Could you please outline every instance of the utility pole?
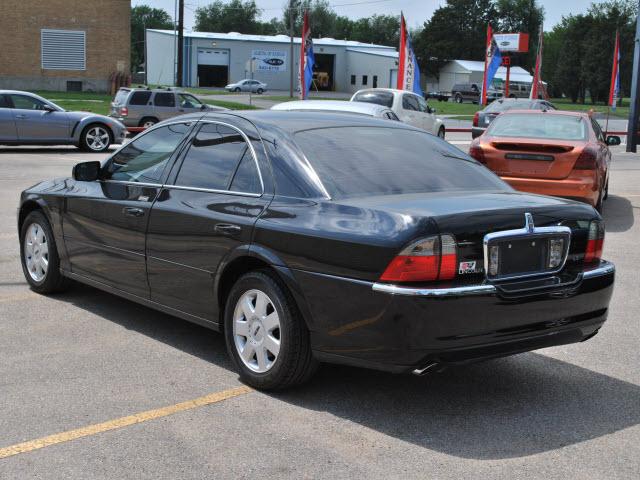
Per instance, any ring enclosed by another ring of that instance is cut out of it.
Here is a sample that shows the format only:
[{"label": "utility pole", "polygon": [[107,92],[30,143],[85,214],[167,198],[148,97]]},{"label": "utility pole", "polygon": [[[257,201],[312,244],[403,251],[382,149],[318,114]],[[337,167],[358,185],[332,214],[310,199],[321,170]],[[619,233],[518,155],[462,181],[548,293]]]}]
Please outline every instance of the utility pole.
[{"label": "utility pole", "polygon": [[293,98],[294,70],[294,40],[293,9],[293,0],[290,0],[289,5],[289,22],[290,44],[290,98]]},{"label": "utility pole", "polygon": [[633,67],[631,92],[630,109],[628,120],[627,141],[626,151],[635,153],[638,137],[638,120],[640,105],[640,83],[639,79],[640,59],[640,0],[638,1],[638,14],[636,24],[636,28],[634,44]]},{"label": "utility pole", "polygon": [[183,84],[183,44],[184,40],[183,36],[184,24],[184,0],[179,0],[179,4],[178,11],[179,9],[178,32],[177,59],[177,86],[182,88]]}]

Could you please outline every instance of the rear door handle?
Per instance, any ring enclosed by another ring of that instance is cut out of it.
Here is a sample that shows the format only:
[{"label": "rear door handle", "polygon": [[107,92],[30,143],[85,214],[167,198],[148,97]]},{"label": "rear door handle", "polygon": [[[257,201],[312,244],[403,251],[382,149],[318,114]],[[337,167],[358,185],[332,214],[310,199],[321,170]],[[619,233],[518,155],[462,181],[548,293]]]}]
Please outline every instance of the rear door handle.
[{"label": "rear door handle", "polygon": [[230,235],[232,235],[237,234],[241,232],[241,227],[237,225],[221,223],[222,224],[216,224],[214,228],[216,232],[223,234]]},{"label": "rear door handle", "polygon": [[144,216],[144,210],[140,208],[132,207],[126,207],[123,209],[123,213],[127,216],[136,217],[140,217]]},{"label": "rear door handle", "polygon": [[27,117],[27,115],[21,114],[17,114],[16,113],[15,118],[22,119],[28,118]]}]

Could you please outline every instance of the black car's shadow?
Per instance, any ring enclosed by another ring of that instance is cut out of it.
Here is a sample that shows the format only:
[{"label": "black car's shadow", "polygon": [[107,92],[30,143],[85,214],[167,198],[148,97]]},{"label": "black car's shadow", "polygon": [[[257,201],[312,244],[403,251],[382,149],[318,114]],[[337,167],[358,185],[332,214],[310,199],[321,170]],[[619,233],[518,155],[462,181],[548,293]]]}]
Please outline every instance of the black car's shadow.
[{"label": "black car's shadow", "polygon": [[613,195],[609,195],[608,199],[604,203],[603,214],[606,224],[606,230],[612,232],[623,232],[628,230],[633,226],[634,222],[633,206],[629,200],[625,197]]},{"label": "black car's shadow", "polygon": [[[326,412],[407,442],[458,457],[478,459],[497,459],[527,456],[594,439],[640,423],[640,387],[627,382],[536,353],[527,354],[449,370],[424,377],[400,376],[353,368],[325,365],[309,384],[271,397],[306,409]],[[69,292],[57,297],[125,327],[227,369],[232,369],[222,335],[91,288],[76,284]]]}]

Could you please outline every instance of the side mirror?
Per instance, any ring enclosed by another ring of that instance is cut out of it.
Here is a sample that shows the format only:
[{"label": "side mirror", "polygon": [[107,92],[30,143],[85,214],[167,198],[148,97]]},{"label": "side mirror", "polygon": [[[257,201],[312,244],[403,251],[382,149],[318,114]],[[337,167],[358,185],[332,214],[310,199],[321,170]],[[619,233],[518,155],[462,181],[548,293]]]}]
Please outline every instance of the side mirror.
[{"label": "side mirror", "polygon": [[612,136],[607,136],[606,140],[606,144],[610,146],[614,146],[622,144],[621,143],[621,138],[618,136],[610,135]]},{"label": "side mirror", "polygon": [[206,104],[202,104],[200,108],[202,110],[206,110],[208,108]]},{"label": "side mirror", "polygon": [[79,181],[95,181],[98,179],[101,166],[100,162],[96,161],[89,161],[83,162],[77,164],[73,167],[72,174],[73,179]]},{"label": "side mirror", "polygon": [[43,106],[43,110],[46,112],[52,112],[56,111],[52,106],[45,104]]}]

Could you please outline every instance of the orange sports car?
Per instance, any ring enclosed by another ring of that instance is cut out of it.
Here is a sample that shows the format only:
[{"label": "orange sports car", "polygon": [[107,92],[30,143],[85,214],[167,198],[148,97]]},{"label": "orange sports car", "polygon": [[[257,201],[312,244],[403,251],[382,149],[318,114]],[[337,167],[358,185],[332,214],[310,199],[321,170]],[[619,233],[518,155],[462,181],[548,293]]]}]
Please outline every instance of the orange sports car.
[{"label": "orange sports car", "polygon": [[582,201],[590,204],[600,211],[608,193],[609,166],[611,159],[609,145],[620,145],[620,138],[616,136],[606,137],[596,120],[586,113],[559,111],[512,111],[503,112],[494,120],[483,134],[471,143],[469,155],[484,164],[517,190],[540,194],[564,197]]}]

